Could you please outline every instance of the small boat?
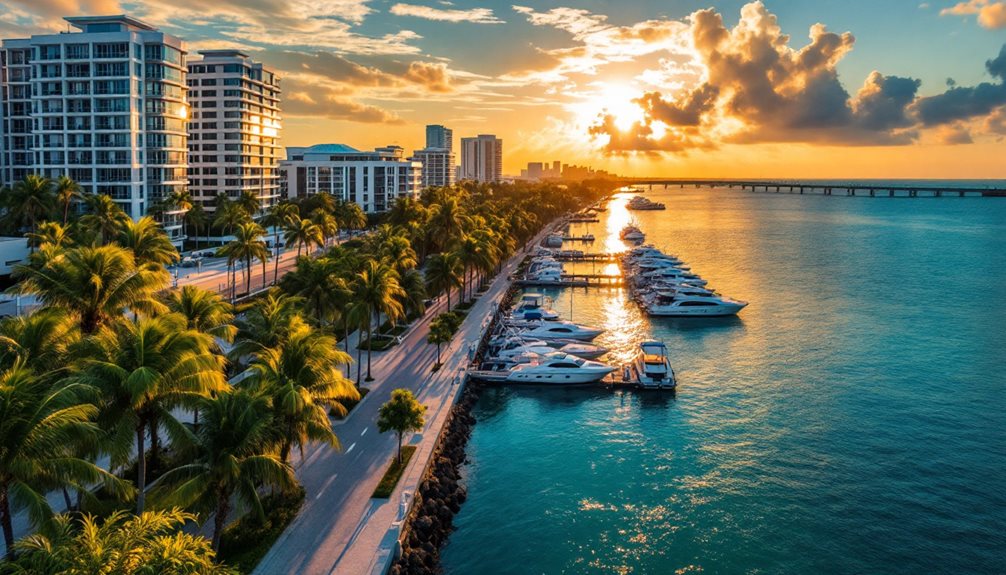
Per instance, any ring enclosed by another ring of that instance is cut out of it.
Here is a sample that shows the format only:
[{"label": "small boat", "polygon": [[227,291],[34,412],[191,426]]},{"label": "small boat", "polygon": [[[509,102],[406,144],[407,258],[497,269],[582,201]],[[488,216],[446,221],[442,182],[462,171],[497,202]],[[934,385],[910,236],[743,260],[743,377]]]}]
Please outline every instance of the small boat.
[{"label": "small boat", "polygon": [[654,202],[642,196],[636,195],[627,202],[626,208],[630,210],[663,210],[667,208],[664,203]]},{"label": "small boat", "polygon": [[598,382],[617,369],[599,362],[589,360],[562,353],[556,352],[543,358],[541,362],[515,365],[506,378],[506,382],[554,385],[567,385],[582,384]]},{"label": "small boat", "polygon": [[642,242],[645,238],[645,234],[637,227],[630,224],[623,228],[620,233],[620,239],[633,242]]},{"label": "small boat", "polygon": [[668,357],[667,347],[664,343],[655,341],[645,341],[641,343],[634,361],[634,366],[639,378],[639,385],[645,388],[675,389],[676,385],[676,379]]},{"label": "small boat", "polygon": [[561,319],[559,314],[552,310],[543,306],[546,299],[544,295],[539,293],[527,293],[523,295],[519,304],[511,313],[511,318],[530,320],[534,319],[555,320]]},{"label": "small boat", "polygon": [[560,234],[551,233],[553,234],[548,234],[542,243],[543,247],[550,248],[561,248],[563,241],[563,236]]}]

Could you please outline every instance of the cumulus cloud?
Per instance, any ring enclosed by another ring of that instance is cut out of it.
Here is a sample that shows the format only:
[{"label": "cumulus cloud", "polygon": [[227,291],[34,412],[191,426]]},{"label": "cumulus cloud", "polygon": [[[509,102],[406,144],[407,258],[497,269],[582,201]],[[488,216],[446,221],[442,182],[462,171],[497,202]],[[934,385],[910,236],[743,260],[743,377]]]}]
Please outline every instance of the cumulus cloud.
[{"label": "cumulus cloud", "polygon": [[977,20],[980,26],[991,29],[997,29],[1006,28],[1006,2],[1001,1],[981,0],[969,0],[960,2],[949,8],[942,9],[939,15],[955,15],[959,16],[968,15],[977,15]]},{"label": "cumulus cloud", "polygon": [[404,78],[414,83],[422,86],[432,92],[438,92],[443,93],[451,91],[450,78],[446,64],[442,63],[433,63],[416,61],[409,64],[408,70],[404,73]]},{"label": "cumulus cloud", "polygon": [[341,96],[336,93],[323,92],[319,94],[317,90],[299,89],[295,87],[292,91],[288,88],[284,104],[284,114],[293,117],[319,117],[329,119],[366,123],[403,124],[403,120],[393,113],[377,107],[357,102]]},{"label": "cumulus cloud", "polygon": [[938,95],[921,98],[914,104],[915,113],[924,126],[937,126],[984,116],[1006,103],[1006,45],[1004,45],[997,57],[986,61],[986,69],[990,75],[998,79],[997,83],[983,82],[971,87],[955,86]]},{"label": "cumulus cloud", "polygon": [[[661,91],[648,92],[636,101],[644,113],[645,120],[633,128],[634,136],[627,138],[605,117],[600,118],[592,133],[608,135],[608,150],[617,150],[616,145],[637,145],[649,149],[656,142],[674,152],[697,141],[703,146],[711,145],[707,134],[715,134],[723,141],[745,142],[778,141],[820,142],[848,144],[897,144],[910,142],[916,134],[905,129],[913,125],[906,108],[914,99],[920,83],[914,79],[886,76],[874,72],[853,98],[839,81],[836,65],[852,48],[856,39],[849,33],[833,33],[820,23],[810,27],[809,43],[799,48],[791,47],[777,20],[760,1],[743,6],[740,19],[734,28],[727,28],[720,14],[711,9],[697,11],[689,18],[691,45],[704,69],[705,81],[692,89],[665,96]],[[708,137],[698,139],[696,127]]]},{"label": "cumulus cloud", "polygon": [[501,24],[505,22],[495,16],[493,10],[488,8],[475,8],[467,10],[455,9],[442,9],[420,5],[400,3],[391,6],[390,13],[395,15],[415,17],[434,21],[453,22],[466,22],[488,24]]}]

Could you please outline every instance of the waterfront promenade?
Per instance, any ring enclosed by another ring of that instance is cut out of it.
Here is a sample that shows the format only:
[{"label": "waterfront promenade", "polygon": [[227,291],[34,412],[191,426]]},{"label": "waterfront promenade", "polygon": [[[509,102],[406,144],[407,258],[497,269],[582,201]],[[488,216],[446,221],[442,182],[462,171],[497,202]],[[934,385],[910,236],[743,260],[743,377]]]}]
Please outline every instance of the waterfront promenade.
[{"label": "waterfront promenade", "polygon": [[[307,491],[307,498],[298,516],[259,564],[255,575],[270,575],[283,573],[359,575],[384,572],[393,559],[398,533],[392,526],[400,517],[402,492],[415,492],[441,429],[461,389],[470,345],[477,344],[485,323],[509,285],[508,277],[525,255],[519,251],[491,283],[489,290],[478,299],[450,344],[440,351],[444,366],[434,374],[430,372],[436,356],[436,347],[426,343],[429,321],[444,308],[444,298],[409,330],[400,345],[374,357],[373,370],[375,381],[369,383],[370,392],[345,420],[334,425],[343,447],[341,453],[321,445],[312,445],[296,463],[298,477]],[[396,451],[395,434],[380,434],[375,423],[379,408],[397,388],[410,389],[427,408],[425,429],[405,442],[417,446],[417,451],[391,499],[372,499],[371,495]]]}]

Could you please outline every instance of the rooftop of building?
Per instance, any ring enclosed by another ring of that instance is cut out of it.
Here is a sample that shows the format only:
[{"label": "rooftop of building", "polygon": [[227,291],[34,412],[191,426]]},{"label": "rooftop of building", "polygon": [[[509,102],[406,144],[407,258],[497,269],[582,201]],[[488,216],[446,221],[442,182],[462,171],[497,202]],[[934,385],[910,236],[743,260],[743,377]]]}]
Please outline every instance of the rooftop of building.
[{"label": "rooftop of building", "polygon": [[290,148],[298,150],[298,153],[309,154],[334,154],[357,153],[361,153],[361,151],[345,144],[335,143],[329,144],[318,144],[303,148]]},{"label": "rooftop of building", "polygon": [[199,50],[198,54],[202,56],[206,59],[213,58],[249,58],[249,55],[245,52],[235,49],[217,49],[213,50]]},{"label": "rooftop of building", "polygon": [[155,27],[141,20],[127,15],[123,14],[119,15],[95,16],[81,16],[65,17],[64,20],[82,31],[88,32],[91,27],[112,24],[117,24],[124,25],[132,29],[156,31]]}]

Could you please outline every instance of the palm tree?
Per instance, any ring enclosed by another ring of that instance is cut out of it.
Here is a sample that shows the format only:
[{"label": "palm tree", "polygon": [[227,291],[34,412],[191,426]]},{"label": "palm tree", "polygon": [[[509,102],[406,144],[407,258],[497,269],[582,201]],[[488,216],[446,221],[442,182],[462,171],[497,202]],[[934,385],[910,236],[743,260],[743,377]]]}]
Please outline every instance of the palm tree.
[{"label": "palm tree", "polygon": [[471,224],[470,218],[465,213],[455,197],[448,197],[440,204],[434,207],[428,223],[428,232],[434,243],[443,251],[463,236],[464,232]]},{"label": "palm tree", "polygon": [[[192,406],[197,398],[229,389],[223,373],[223,358],[212,352],[213,341],[210,335],[186,328],[186,318],[178,314],[168,313],[156,317],[140,318],[137,322],[121,321],[103,328],[87,341],[77,380],[98,390],[101,396],[101,421],[112,436],[111,448],[113,464],[120,465],[130,456],[130,437],[135,438],[137,461],[137,490],[136,514],[144,511],[146,480],[146,434],[150,432],[152,448],[156,446],[159,425],[163,425],[175,440],[184,439],[186,432],[171,414],[172,409],[181,406]],[[151,459],[156,461],[156,449],[152,449]]]},{"label": "palm tree", "polygon": [[74,239],[70,234],[70,230],[58,222],[48,221],[40,223],[35,234],[27,233],[30,244],[38,250],[29,255],[29,265],[38,268],[43,266],[48,262],[61,254],[64,248],[74,245]]},{"label": "palm tree", "polygon": [[312,245],[319,247],[323,247],[323,237],[321,228],[309,219],[301,218],[291,219],[287,223],[286,230],[284,236],[284,242],[288,246],[295,242],[297,246],[297,256],[300,257],[302,248],[306,246],[309,250]]},{"label": "palm tree", "polygon": [[235,239],[228,243],[220,250],[221,254],[227,256],[229,264],[235,261],[245,261],[245,267],[246,293],[251,293],[250,283],[252,271],[251,267],[253,258],[261,261],[263,265],[263,284],[265,280],[265,265],[270,256],[269,251],[263,239],[265,231],[257,222],[246,222],[238,225],[233,234]]},{"label": "palm tree", "polygon": [[311,220],[320,228],[322,235],[323,245],[326,246],[329,244],[329,240],[336,237],[339,231],[339,227],[337,219],[330,213],[321,209],[316,209],[311,216]]},{"label": "palm tree", "polygon": [[52,209],[55,199],[52,179],[32,174],[14,184],[5,207],[10,215],[17,221],[28,225],[30,233],[35,233],[37,221],[49,214]]},{"label": "palm tree", "polygon": [[[487,274],[491,273],[503,257],[503,253],[499,246],[499,241],[495,234],[488,228],[481,228],[473,231],[471,236],[475,242],[476,246],[477,257],[474,266],[475,271],[483,277]],[[473,288],[478,282],[473,280]],[[474,279],[478,280],[478,276]]]},{"label": "palm tree", "polygon": [[261,208],[261,205],[257,194],[249,190],[243,190],[239,196],[233,203],[238,207],[247,215],[248,219],[253,219],[259,212]]},{"label": "palm tree", "polygon": [[466,235],[457,242],[457,246],[454,252],[463,267],[461,298],[463,302],[467,299],[468,286],[470,285],[469,276],[471,270],[482,262],[482,253],[480,252],[478,243],[471,235]]},{"label": "palm tree", "polygon": [[[372,319],[371,310],[369,306],[364,302],[358,301],[353,301],[348,307],[345,314],[344,319],[347,331],[350,325],[360,332],[357,341],[357,359],[356,387],[359,388],[361,383],[362,361],[362,334],[369,331]],[[347,352],[348,352],[349,338],[347,334],[346,339]]]},{"label": "palm tree", "polygon": [[271,207],[263,220],[263,225],[268,226],[273,228],[275,254],[274,271],[274,284],[278,282],[278,272],[280,260],[279,243],[279,238],[280,230],[287,227],[291,221],[299,218],[299,211],[296,204],[289,202],[282,202]]},{"label": "palm tree", "polygon": [[324,326],[327,321],[331,321],[338,312],[340,303],[348,297],[345,281],[337,275],[339,270],[337,264],[329,258],[314,259],[306,257],[298,258],[296,269],[285,275],[280,285],[285,292],[302,298],[305,305],[305,311],[313,316],[318,326]]},{"label": "palm tree", "polygon": [[119,244],[133,252],[137,265],[150,263],[165,266],[179,260],[179,253],[159,224],[151,216],[145,216],[136,221],[128,219],[122,221],[118,239]]},{"label": "palm tree", "polygon": [[72,487],[83,490],[100,481],[117,493],[127,493],[125,484],[102,469],[74,455],[70,448],[83,442],[97,442],[100,430],[90,421],[97,413],[95,406],[81,402],[82,386],[72,384],[53,387],[46,378],[36,377],[23,360],[18,359],[0,372],[0,486],[0,516],[6,552],[10,556],[14,542],[12,509],[26,509],[33,524],[38,525],[52,516],[52,511],[41,488]]},{"label": "palm tree", "polygon": [[[399,278],[397,272],[386,264],[371,260],[357,276],[353,284],[354,299],[366,305],[370,309],[373,320],[379,323],[381,314],[385,314],[392,323],[403,316],[403,309],[399,300],[406,294],[399,284]],[[367,326],[368,350],[367,381],[371,381],[371,367],[373,322],[368,322]]]},{"label": "palm tree", "polygon": [[234,318],[233,307],[217,293],[192,285],[186,285],[179,289],[173,290],[167,295],[165,303],[170,311],[182,315],[186,320],[186,327],[221,339],[227,342],[232,342],[237,332],[237,328],[233,324]]},{"label": "palm tree", "polygon": [[462,280],[463,266],[455,253],[451,252],[432,255],[428,260],[425,269],[425,276],[427,288],[431,294],[445,292],[447,296],[447,310],[450,311],[451,305],[450,293],[452,289],[462,286]]},{"label": "palm tree", "polygon": [[199,229],[209,224],[207,213],[201,203],[195,203],[185,214],[184,218],[186,223],[193,228],[193,234],[195,245],[197,251],[199,247]]},{"label": "palm tree", "polygon": [[187,508],[214,512],[212,549],[219,550],[221,536],[231,510],[231,501],[235,496],[259,515],[263,515],[258,489],[265,484],[285,489],[297,484],[292,469],[276,455],[270,452],[269,442],[273,430],[268,399],[242,391],[236,391],[201,400],[199,407],[204,416],[204,422],[196,432],[197,456],[194,462],[170,470],[158,480],[157,484],[173,488],[166,501]]},{"label": "palm tree", "polygon": [[320,441],[337,448],[340,443],[331,428],[327,408],[332,408],[343,415],[347,412],[341,401],[359,400],[359,394],[351,382],[343,377],[339,365],[350,363],[351,357],[337,349],[335,338],[321,333],[302,323],[281,346],[260,350],[249,365],[254,374],[242,384],[258,394],[270,398],[280,451],[280,459],[285,463],[289,461],[289,453],[294,444],[302,448],[309,440]]},{"label": "palm tree", "polygon": [[[395,269],[399,274],[403,274],[407,271],[413,269],[418,263],[416,254],[411,245],[410,241],[404,236],[395,233],[382,240],[378,247],[378,253],[381,258]],[[380,226],[383,228],[387,226]]]},{"label": "palm tree", "polygon": [[215,202],[215,214],[214,225],[225,230],[229,236],[237,226],[250,220],[249,214],[236,202],[231,201],[226,194],[221,193],[217,195]]},{"label": "palm tree", "polygon": [[35,373],[44,378],[49,378],[50,383],[54,382],[67,366],[68,352],[71,347],[80,337],[74,318],[64,310],[57,308],[42,308],[30,315],[7,317],[0,321],[0,369],[10,369],[18,361],[31,365]]},{"label": "palm tree", "polygon": [[274,290],[279,293],[268,293],[258,301],[240,317],[236,319],[235,324],[238,329],[234,346],[229,355],[236,362],[242,358],[259,352],[263,349],[278,347],[287,339],[289,333],[304,321],[299,314],[300,298],[290,296]]},{"label": "palm tree", "polygon": [[83,228],[98,236],[102,245],[106,244],[119,233],[123,221],[129,218],[119,206],[106,194],[92,194],[84,196],[84,202],[87,213],[80,218],[80,223]]},{"label": "palm tree", "polygon": [[427,296],[425,281],[421,273],[413,268],[401,275],[400,284],[404,292],[404,296],[401,301],[405,310],[408,314],[421,315],[425,310],[425,303]]},{"label": "palm tree", "polygon": [[67,226],[70,206],[74,199],[80,198],[81,192],[81,186],[74,180],[65,175],[61,175],[56,182],[54,191],[58,202],[62,207],[62,212],[63,216],[62,221],[63,226]]},{"label": "palm tree", "polygon": [[354,202],[339,200],[335,204],[331,211],[336,218],[341,229],[351,230],[355,229],[359,230],[365,228],[367,224],[367,217],[360,206]]},{"label": "palm tree", "polygon": [[27,537],[14,545],[18,556],[8,564],[10,573],[29,573],[39,575],[48,575],[76,573],[113,573],[117,575],[138,575],[152,573],[163,575],[188,575],[194,573],[209,575],[237,575],[236,571],[215,561],[215,554],[206,538],[182,531],[185,524],[196,520],[197,516],[173,509],[164,511],[146,512],[138,518],[120,510],[113,513],[101,522],[94,516],[86,514],[78,518],[68,515],[59,515],[54,518],[46,533]]},{"label": "palm tree", "polygon": [[131,252],[119,246],[73,247],[38,269],[28,266],[16,266],[15,273],[23,280],[13,288],[19,293],[33,293],[45,305],[66,309],[77,317],[82,333],[88,336],[113,318],[121,316],[123,309],[150,314],[163,311],[164,307],[155,297],[156,293],[167,286],[169,274],[162,266],[150,264],[137,265]]}]

